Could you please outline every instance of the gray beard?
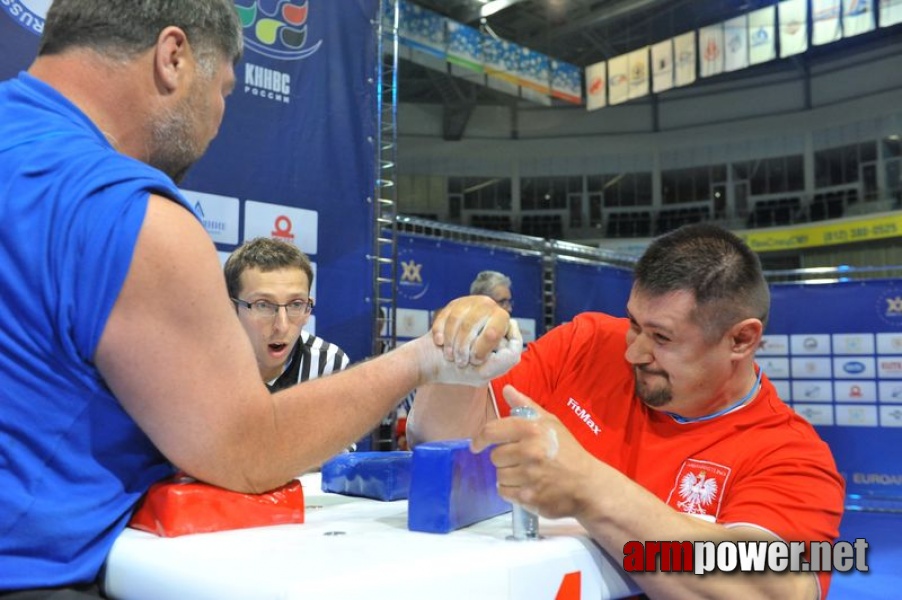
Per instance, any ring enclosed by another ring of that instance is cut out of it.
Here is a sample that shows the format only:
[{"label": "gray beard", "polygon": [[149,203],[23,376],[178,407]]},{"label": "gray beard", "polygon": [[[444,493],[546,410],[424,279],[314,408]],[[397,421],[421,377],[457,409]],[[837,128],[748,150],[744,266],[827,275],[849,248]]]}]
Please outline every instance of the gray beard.
[{"label": "gray beard", "polygon": [[153,138],[151,143],[153,149],[148,162],[171,177],[176,184],[180,183],[192,165],[199,157],[200,152],[193,145],[191,136],[193,129],[190,112],[184,109],[177,112],[170,113],[165,119],[155,125],[152,132]]}]

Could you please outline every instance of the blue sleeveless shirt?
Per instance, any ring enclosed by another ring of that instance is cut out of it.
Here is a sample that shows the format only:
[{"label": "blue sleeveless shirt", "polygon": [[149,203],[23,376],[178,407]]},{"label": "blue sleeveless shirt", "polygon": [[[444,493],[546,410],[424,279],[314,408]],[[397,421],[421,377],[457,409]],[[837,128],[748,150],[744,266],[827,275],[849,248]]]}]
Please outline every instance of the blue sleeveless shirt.
[{"label": "blue sleeveless shirt", "polygon": [[124,529],[136,502],[152,483],[171,473],[171,467],[109,391],[93,361],[101,335],[127,274],[151,192],[166,196],[192,210],[171,179],[158,170],[115,151],[99,130],[79,109],[52,88],[24,72],[0,85],[0,590],[64,585],[95,580],[116,536]]}]

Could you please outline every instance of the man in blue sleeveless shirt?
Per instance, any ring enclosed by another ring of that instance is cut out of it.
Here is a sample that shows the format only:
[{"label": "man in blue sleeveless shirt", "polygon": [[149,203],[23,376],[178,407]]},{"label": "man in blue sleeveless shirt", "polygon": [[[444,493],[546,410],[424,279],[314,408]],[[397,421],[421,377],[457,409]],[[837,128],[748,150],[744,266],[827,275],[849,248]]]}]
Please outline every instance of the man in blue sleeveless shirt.
[{"label": "man in blue sleeveless shirt", "polygon": [[[483,385],[519,360],[521,340],[503,338],[509,327],[508,314],[485,297],[455,300],[433,333],[341,373],[270,395],[260,378],[252,349],[227,294],[214,245],[174,183],[200,157],[218,129],[242,49],[241,28],[231,0],[55,0],[48,13],[38,56],[28,71],[0,85],[0,356],[0,597],[79,597],[78,589],[93,587],[110,547],[127,522],[136,502],[152,483],[170,474],[173,463],[197,478],[236,491],[261,492],[278,486],[362,437],[408,391],[427,382]],[[343,401],[324,412],[319,408],[336,396]]]}]

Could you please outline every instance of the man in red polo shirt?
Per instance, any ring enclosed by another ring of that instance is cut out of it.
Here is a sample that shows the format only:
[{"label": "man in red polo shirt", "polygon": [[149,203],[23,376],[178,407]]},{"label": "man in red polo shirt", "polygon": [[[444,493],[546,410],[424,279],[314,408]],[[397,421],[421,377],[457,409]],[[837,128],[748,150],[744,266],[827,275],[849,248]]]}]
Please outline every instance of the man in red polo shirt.
[{"label": "man in red polo shirt", "polygon": [[[770,297],[758,258],[738,237],[719,227],[703,224],[687,226],[655,240],[638,262],[625,320],[597,313],[584,313],[534,342],[515,368],[481,388],[445,385],[421,386],[407,424],[409,439],[415,443],[431,439],[473,437],[474,452],[499,443],[492,452],[502,496],[548,517],[574,516],[611,556],[623,556],[628,541],[708,541],[831,542],[837,535],[843,507],[844,485],[828,448],[812,427],[783,403],[753,359],[768,317]],[[826,596],[830,573],[712,573],[701,577],[652,572],[635,575],[634,579],[650,597],[756,597],[809,599]],[[539,420],[506,419],[512,406],[534,406]],[[441,314],[435,326],[446,325]]]}]

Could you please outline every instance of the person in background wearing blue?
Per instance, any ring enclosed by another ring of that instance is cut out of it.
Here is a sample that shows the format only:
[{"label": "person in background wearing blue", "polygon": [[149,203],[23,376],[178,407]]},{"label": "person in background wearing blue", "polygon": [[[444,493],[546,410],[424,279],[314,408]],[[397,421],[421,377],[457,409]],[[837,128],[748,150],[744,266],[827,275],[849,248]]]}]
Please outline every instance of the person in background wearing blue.
[{"label": "person in background wearing blue", "polygon": [[315,301],[310,295],[314,274],[310,259],[294,244],[267,238],[258,238],[244,243],[231,253],[224,266],[224,272],[228,293],[235,306],[239,319],[253,346],[261,377],[271,391],[276,391],[344,369],[349,365],[350,360],[340,347],[303,330],[312,314]]},{"label": "person in background wearing blue", "polygon": [[149,485],[171,475],[174,464],[196,479],[239,492],[259,493],[279,486],[349,445],[370,429],[411,389],[427,383],[485,384],[517,363],[523,346],[506,312],[484,297],[460,298],[447,307],[444,325],[398,349],[335,374],[272,393],[263,385],[253,351],[227,292],[215,246],[176,184],[216,136],[242,51],[241,26],[232,0],[56,0],[49,8],[37,57],[27,71],[0,84],[0,307],[0,569],[0,594],[6,599],[68,599],[99,595],[98,577],[109,550]]}]

